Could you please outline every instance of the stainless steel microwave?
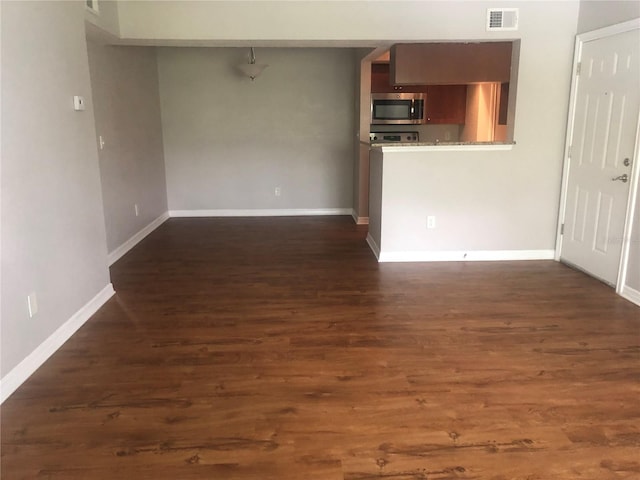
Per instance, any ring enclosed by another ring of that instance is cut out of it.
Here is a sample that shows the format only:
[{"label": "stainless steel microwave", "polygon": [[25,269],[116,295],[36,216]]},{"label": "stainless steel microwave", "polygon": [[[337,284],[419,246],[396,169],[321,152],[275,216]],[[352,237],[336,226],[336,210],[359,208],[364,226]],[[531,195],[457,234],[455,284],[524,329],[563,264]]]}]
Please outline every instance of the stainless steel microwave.
[{"label": "stainless steel microwave", "polygon": [[421,124],[425,123],[425,105],[426,95],[422,93],[387,93],[383,94],[371,94],[371,124],[393,124],[397,125],[408,124]]}]

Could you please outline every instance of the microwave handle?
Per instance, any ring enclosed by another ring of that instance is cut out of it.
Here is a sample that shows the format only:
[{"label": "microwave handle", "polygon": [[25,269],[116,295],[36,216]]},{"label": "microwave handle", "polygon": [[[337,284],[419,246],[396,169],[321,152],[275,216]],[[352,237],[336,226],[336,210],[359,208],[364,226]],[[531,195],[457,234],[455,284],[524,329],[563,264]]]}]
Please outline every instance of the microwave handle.
[{"label": "microwave handle", "polygon": [[424,100],[422,99],[416,99],[418,100],[413,100],[411,110],[411,116],[413,120],[422,120],[424,115]]}]

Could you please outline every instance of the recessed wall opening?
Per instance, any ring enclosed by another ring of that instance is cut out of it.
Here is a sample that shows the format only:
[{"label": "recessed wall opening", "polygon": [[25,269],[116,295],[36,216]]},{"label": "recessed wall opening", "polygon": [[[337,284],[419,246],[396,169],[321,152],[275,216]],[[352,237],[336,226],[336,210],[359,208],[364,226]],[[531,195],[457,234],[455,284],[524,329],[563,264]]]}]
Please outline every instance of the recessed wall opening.
[{"label": "recessed wall opening", "polygon": [[513,143],[520,42],[520,40],[492,42],[432,42],[408,44],[397,43],[371,61],[371,92],[373,97],[382,94],[420,94],[424,99],[424,117],[417,121],[409,122],[405,125],[391,124],[372,117],[371,132],[396,132],[409,130],[417,132],[421,142],[482,142]]}]

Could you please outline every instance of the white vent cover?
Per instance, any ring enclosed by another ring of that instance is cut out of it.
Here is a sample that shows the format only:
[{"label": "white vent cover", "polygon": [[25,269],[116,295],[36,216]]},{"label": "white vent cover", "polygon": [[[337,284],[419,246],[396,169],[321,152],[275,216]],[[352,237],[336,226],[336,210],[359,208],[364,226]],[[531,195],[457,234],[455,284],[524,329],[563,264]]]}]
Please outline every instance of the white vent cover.
[{"label": "white vent cover", "polygon": [[512,31],[518,29],[518,8],[492,8],[487,10],[487,25],[486,27],[487,31]]}]

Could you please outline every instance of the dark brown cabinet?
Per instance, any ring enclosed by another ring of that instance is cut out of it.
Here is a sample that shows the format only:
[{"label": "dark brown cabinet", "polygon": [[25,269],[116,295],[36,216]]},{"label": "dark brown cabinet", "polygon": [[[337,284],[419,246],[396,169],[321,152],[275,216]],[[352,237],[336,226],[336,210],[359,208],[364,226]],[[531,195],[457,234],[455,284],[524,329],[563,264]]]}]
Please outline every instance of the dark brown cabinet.
[{"label": "dark brown cabinet", "polygon": [[471,43],[464,43],[443,43],[397,44],[392,46],[390,56],[390,74],[391,82],[395,85],[412,85],[417,83],[430,85],[463,84],[486,82],[510,82],[513,47],[513,42],[493,42]]},{"label": "dark brown cabinet", "polygon": [[467,85],[431,85],[426,87],[427,96],[426,103],[426,124],[464,124],[466,115]]},{"label": "dark brown cabinet", "polygon": [[387,93],[408,92],[412,92],[411,87],[399,86],[395,86],[390,83],[390,69],[388,63],[373,63],[371,66],[371,93]]}]

